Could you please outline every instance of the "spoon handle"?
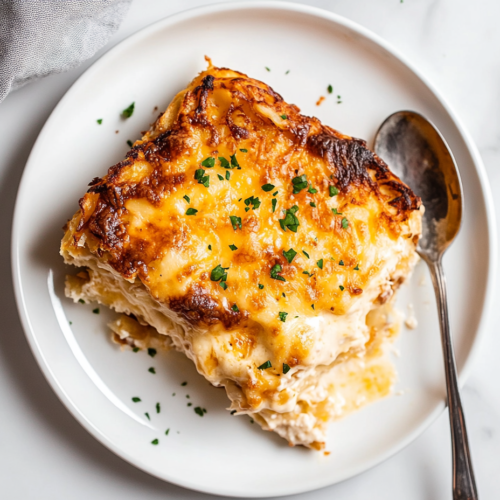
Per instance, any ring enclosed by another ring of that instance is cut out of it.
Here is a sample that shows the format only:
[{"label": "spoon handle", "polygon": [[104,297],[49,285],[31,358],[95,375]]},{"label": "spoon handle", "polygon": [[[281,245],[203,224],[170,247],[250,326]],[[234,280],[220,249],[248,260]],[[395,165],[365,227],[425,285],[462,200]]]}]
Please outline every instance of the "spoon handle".
[{"label": "spoon handle", "polygon": [[438,306],[438,313],[440,321],[441,336],[445,368],[447,391],[447,400],[450,421],[453,462],[453,500],[477,500],[478,498],[468,440],[464,415],[458,386],[455,359],[450,334],[447,300],[446,282],[443,270],[441,257],[435,261],[427,261],[430,269]]}]

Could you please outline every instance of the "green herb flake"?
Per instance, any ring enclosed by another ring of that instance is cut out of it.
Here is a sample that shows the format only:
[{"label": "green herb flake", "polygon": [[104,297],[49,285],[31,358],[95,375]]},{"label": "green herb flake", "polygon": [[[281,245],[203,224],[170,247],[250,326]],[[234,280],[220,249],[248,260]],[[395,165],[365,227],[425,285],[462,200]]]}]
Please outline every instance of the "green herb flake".
[{"label": "green herb flake", "polygon": [[165,431],[165,435],[168,435],[170,430],[170,428]]},{"label": "green herb flake", "polygon": [[139,350],[139,348],[135,347],[132,349],[134,353],[137,353]]},{"label": "green herb flake", "polygon": [[285,75],[289,74],[290,72],[290,70],[287,70],[285,73]]},{"label": "green herb flake", "polygon": [[312,185],[309,185],[308,192],[312,194],[316,194],[318,192],[317,189],[313,188]]},{"label": "green herb flake", "polygon": [[189,383],[187,381],[183,381],[185,382],[181,383],[181,386],[185,386]]},{"label": "green herb flake", "polygon": [[287,374],[290,370],[290,366],[288,364],[284,363],[283,364],[283,374]]},{"label": "green herb flake", "polygon": [[131,140],[127,140],[127,144],[131,149],[133,146],[133,142]]},{"label": "green herb flake", "polygon": [[226,171],[225,178],[228,182],[230,179],[230,174],[231,176],[229,169],[228,171]]},{"label": "green herb flake", "polygon": [[[224,177],[219,174],[217,174],[218,177],[220,181],[224,181]],[[229,172],[230,171],[226,172],[229,173]]]},{"label": "green herb flake", "polygon": [[339,261],[339,265],[344,266],[344,262],[345,261],[341,260]]},{"label": "green herb flake", "polygon": [[263,285],[259,283],[258,286],[258,288],[262,290],[263,288],[264,290],[264,285]]},{"label": "green herb flake", "polygon": [[288,314],[287,312],[279,312],[278,316],[279,316],[280,321],[285,322]]},{"label": "green herb flake", "polygon": [[208,250],[212,251],[212,247],[210,243],[208,246]]},{"label": "green herb flake", "polygon": [[246,153],[249,151],[246,149],[240,149],[241,152]]},{"label": "green herb flake", "polygon": [[192,404],[190,401],[188,404],[187,402],[187,407],[193,406],[192,405]]},{"label": "green herb flake", "polygon": [[268,369],[272,367],[271,361],[269,360],[267,361],[258,367],[259,370],[263,370]]},{"label": "green herb flake", "polygon": [[189,205],[190,202],[191,201],[189,196],[188,195],[184,195],[183,198]]},{"label": "green herb flake", "polygon": [[307,252],[303,250],[302,252],[306,257],[308,260],[310,257],[310,256]]},{"label": "green herb flake", "polygon": [[215,165],[215,158],[211,157],[207,157],[206,159],[201,162],[201,165],[207,168],[213,168]]},{"label": "green herb flake", "polygon": [[131,398],[134,403],[141,402],[141,399],[138,397],[133,397]]},{"label": "green herb flake", "polygon": [[198,210],[193,208],[188,208],[185,214],[185,215],[190,216],[196,215],[198,212]]},{"label": "green herb flake", "polygon": [[279,219],[280,227],[286,232],[287,227],[291,232],[297,232],[298,227],[300,224],[298,219],[294,214],[299,210],[297,205],[295,205],[289,209],[285,210],[285,216],[283,219]]},{"label": "green herb flake", "polygon": [[157,414],[159,414],[161,410],[161,407],[159,402],[157,403],[156,404],[156,410]]},{"label": "green herb flake", "polygon": [[101,125],[103,121],[103,119],[98,119],[96,120],[99,125]]},{"label": "green herb flake", "polygon": [[156,445],[160,444],[159,443],[159,440],[157,439],[155,439],[151,441],[151,444]]},{"label": "green herb flake", "polygon": [[221,281],[220,283],[219,281],[219,285],[222,289],[223,287],[223,290],[226,290],[228,286],[226,282]]},{"label": "green herb flake", "polygon": [[270,274],[271,278],[277,280],[281,281],[286,282],[286,279],[283,277],[277,274],[278,273],[282,271],[282,266],[279,264],[275,264],[272,268],[270,272]]},{"label": "green herb flake", "polygon": [[152,357],[155,357],[157,353],[157,350],[153,348],[148,348],[148,355]]},{"label": "green herb flake", "polygon": [[340,285],[339,288],[341,291],[344,291],[345,287],[344,289],[344,286]]},{"label": "green herb flake", "polygon": [[229,248],[233,251],[237,250],[238,249],[234,244],[230,244],[232,245],[229,245]]},{"label": "green herb flake", "polygon": [[357,267],[352,268],[356,271],[359,271],[360,270],[359,265],[358,263],[356,266]]},{"label": "green herb flake", "polygon": [[227,279],[227,272],[226,272],[228,268],[224,268],[219,264],[211,271],[210,278],[211,280],[216,282],[219,281],[225,282]]},{"label": "green herb flake", "polygon": [[234,305],[230,308],[235,312],[239,312],[239,309],[237,305],[236,304],[232,304]]},{"label": "green herb flake", "polygon": [[229,162],[226,158],[222,157],[218,157],[218,159],[220,162],[221,167],[228,169],[231,168]]},{"label": "green herb flake", "polygon": [[279,191],[276,191],[271,195],[276,196],[277,195]]},{"label": "green herb flake", "polygon": [[99,308],[96,308],[91,311],[95,314],[99,314],[100,312]]},{"label": "green herb flake", "polygon": [[342,213],[338,212],[337,208],[332,208],[332,211],[334,215],[342,215]]},{"label": "green herb flake", "polygon": [[291,248],[287,251],[283,250],[283,254],[289,263],[291,263],[296,255],[297,255],[297,252],[292,248]]},{"label": "green herb flake", "polygon": [[279,116],[284,120],[288,119],[288,118],[286,114],[283,114]]},{"label": "green herb flake", "polygon": [[324,263],[323,259],[321,259],[317,261],[317,266],[321,269],[323,269],[323,265]]},{"label": "green herb flake", "polygon": [[273,184],[268,183],[261,186],[261,189],[266,192],[272,191],[275,187]]},{"label": "green herb flake", "polygon": [[85,304],[85,301],[83,299],[79,299],[78,302],[84,304]]},{"label": "green herb flake", "polygon": [[314,311],[315,309],[315,304],[311,304],[311,307]]},{"label": "green herb flake", "polygon": [[314,202],[310,202],[310,204],[309,205],[314,208],[316,208],[316,204]]},{"label": "green herb flake", "polygon": [[272,203],[272,212],[274,213],[276,209],[277,201],[277,200],[278,199],[274,198],[271,203]]},{"label": "green herb flake", "polygon": [[304,175],[294,177],[292,180],[293,190],[293,194],[297,194],[302,190],[308,188],[308,185],[307,178],[306,174],[302,174]]},{"label": "green herb flake", "polygon": [[123,118],[129,118],[133,115],[135,107],[135,102],[132,102],[127,108],[123,110],[121,114]]},{"label": "green herb flake", "polygon": [[148,372],[153,373],[151,374],[156,374],[155,368],[154,367],[150,367],[148,370]]},{"label": "green herb flake", "polygon": [[327,90],[329,94],[332,94],[333,92],[333,87],[330,83],[330,85],[328,85]]},{"label": "green herb flake", "polygon": [[339,191],[335,186],[331,185],[329,187],[329,193],[330,197],[334,197],[334,196],[338,195]]},{"label": "green herb flake", "polygon": [[349,220],[348,222],[347,218],[343,217],[341,222],[342,226],[343,229],[347,229],[349,225]]},{"label": "green herb flake", "polygon": [[241,169],[241,168],[237,160],[236,155],[237,154],[234,154],[230,156],[231,164],[231,168],[234,168]]},{"label": "green herb flake", "polygon": [[251,204],[253,210],[255,210],[259,208],[261,204],[261,202],[258,197],[256,197],[252,196],[244,200],[244,203],[249,209]]},{"label": "green herb flake", "polygon": [[309,275],[310,275],[310,272],[306,270],[305,269],[302,273],[302,274]]},{"label": "green herb flake", "polygon": [[266,66],[265,68],[269,73],[271,71],[269,67]]},{"label": "green herb flake", "polygon": [[197,169],[195,172],[194,178],[198,181],[198,183],[208,188],[209,186],[209,182],[210,178],[209,175],[205,175],[205,170],[201,169]]},{"label": "green herb flake", "polygon": [[234,230],[237,230],[237,228],[242,229],[242,223],[241,218],[237,216],[232,215],[228,218],[230,218],[231,223]]},{"label": "green herb flake", "polygon": [[201,417],[203,417],[206,412],[207,411],[203,408],[199,407],[195,407],[194,409],[195,413]]}]

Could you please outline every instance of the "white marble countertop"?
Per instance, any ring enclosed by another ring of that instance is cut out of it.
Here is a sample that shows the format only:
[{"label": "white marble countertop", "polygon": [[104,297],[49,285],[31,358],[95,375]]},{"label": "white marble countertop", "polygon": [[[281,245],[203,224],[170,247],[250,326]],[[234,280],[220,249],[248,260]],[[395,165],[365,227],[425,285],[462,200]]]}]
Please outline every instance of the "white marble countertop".
[{"label": "white marble countertop", "polygon": [[[141,500],[184,498],[204,500],[212,497],[167,484],[136,469],[111,453],[86,432],[61,404],[43,377],[28,347],[18,318],[10,276],[10,233],[16,193],[26,160],[40,130],[56,104],[70,86],[104,51],[139,29],[161,18],[184,9],[209,4],[206,0],[135,0],[120,30],[103,50],[79,68],[64,74],[52,76],[13,93],[0,105],[0,239],[2,287],[0,305],[1,328],[0,341],[0,471],[2,498],[10,500],[51,499],[94,500],[115,498]],[[447,98],[470,131],[484,160],[495,200],[497,217],[500,221],[500,101],[500,3],[495,0],[313,0],[302,2],[338,13],[369,28],[393,44],[422,70]],[[422,436],[400,453],[372,470],[335,486],[294,497],[298,499],[321,499],[352,500],[356,499],[413,500],[451,499],[451,458],[447,415],[442,415]],[[500,321],[500,306],[490,319],[488,332],[463,393],[477,479],[481,499],[499,498],[500,484],[500,365],[498,361],[500,342],[496,326]]]}]

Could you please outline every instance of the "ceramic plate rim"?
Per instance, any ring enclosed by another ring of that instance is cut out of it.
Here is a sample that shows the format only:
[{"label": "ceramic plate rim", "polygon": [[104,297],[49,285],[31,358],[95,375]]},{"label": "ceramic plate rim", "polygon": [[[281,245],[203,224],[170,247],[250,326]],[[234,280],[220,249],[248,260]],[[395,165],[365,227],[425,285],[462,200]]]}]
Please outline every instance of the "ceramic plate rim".
[{"label": "ceramic plate rim", "polygon": [[[59,111],[77,90],[110,58],[115,56],[154,32],[190,19],[210,15],[214,13],[247,9],[280,9],[287,12],[302,13],[329,21],[335,26],[341,26],[351,30],[373,44],[382,48],[410,70],[416,78],[422,82],[438,100],[455,125],[471,156],[478,178],[485,206],[489,241],[488,254],[489,259],[482,313],[479,319],[475,338],[459,377],[460,385],[463,385],[469,374],[480,345],[486,334],[486,325],[490,314],[494,293],[494,278],[497,267],[497,240],[494,207],[485,169],[478,151],[470,136],[452,108],[436,88],[411,62],[389,43],[368,29],[335,13],[311,6],[286,2],[261,0],[254,2],[227,2],[189,9],[166,17],[145,27],[123,40],[104,54],[81,75],[68,90],[56,106],[44,125],[34,145],[27,162],[18,190],[13,220],[11,255],[12,261],[12,273],[16,301],[22,325],[32,352],[48,382],[61,401],[80,424],[94,437],[114,453],[134,466],[160,479],[191,489],[208,493],[230,496],[243,497],[244,491],[224,492],[207,489],[202,490],[185,481],[178,480],[167,473],[161,475],[151,471],[145,466],[109,441],[80,411],[62,389],[39,347],[24,299],[20,274],[18,248],[20,207],[29,174],[35,166],[32,161]],[[277,495],[296,494],[324,487],[347,479],[367,470],[384,461],[404,448],[425,431],[446,408],[443,400],[426,419],[395,446],[371,461],[360,466],[333,481],[327,479],[312,486],[290,488],[286,486]]]}]

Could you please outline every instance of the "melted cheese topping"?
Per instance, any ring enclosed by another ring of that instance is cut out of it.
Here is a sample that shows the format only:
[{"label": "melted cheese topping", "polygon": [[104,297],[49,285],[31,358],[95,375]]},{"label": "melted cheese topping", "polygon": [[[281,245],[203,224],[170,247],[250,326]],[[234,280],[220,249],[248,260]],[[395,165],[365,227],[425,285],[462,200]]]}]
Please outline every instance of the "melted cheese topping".
[{"label": "melted cheese topping", "polygon": [[[341,362],[358,364],[362,379],[369,377],[368,348],[372,334],[366,318],[389,298],[411,270],[416,260],[415,246],[420,234],[421,212],[419,199],[360,141],[341,134],[302,114],[266,85],[236,72],[212,67],[178,95],[148,133],[134,145],[124,161],[110,168],[107,175],[91,182],[89,191],[80,201],[80,209],[69,223],[60,250],[66,262],[88,268],[88,279],[68,280],[67,293],[75,299],[96,300],[153,327],[193,360],[199,372],[215,385],[224,385],[237,412],[258,414],[261,425],[279,432],[292,443],[316,446],[324,439],[324,421],[360,405],[332,403],[331,387],[341,387]],[[126,344],[129,338],[142,338],[141,348],[156,336],[124,321],[112,327],[117,339]],[[354,388],[368,401],[370,391],[360,381],[343,384]],[[376,361],[379,378],[392,381]],[[213,276],[219,265],[226,271],[228,277]],[[387,394],[387,383],[373,392]],[[271,190],[261,189],[266,183],[273,186]],[[269,360],[271,368],[259,368]]]}]

